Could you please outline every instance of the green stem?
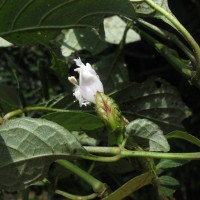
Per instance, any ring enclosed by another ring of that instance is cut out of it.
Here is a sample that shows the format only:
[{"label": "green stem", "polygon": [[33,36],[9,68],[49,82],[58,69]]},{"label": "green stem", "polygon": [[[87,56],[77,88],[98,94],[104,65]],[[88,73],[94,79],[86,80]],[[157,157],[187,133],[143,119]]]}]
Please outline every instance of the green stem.
[{"label": "green stem", "polygon": [[109,157],[111,156],[104,157],[100,156],[88,155],[80,155],[79,157],[84,159],[93,161],[102,162],[106,162],[110,163],[111,162],[115,162],[121,159],[123,157],[120,155],[113,156]]},{"label": "green stem", "polygon": [[20,115],[27,112],[37,111],[52,112],[69,112],[67,113],[72,112],[79,112],[81,111],[66,110],[53,108],[49,107],[39,106],[35,106],[31,107],[26,107],[22,109],[15,110],[8,113],[3,117],[3,120],[8,120],[18,115]]},{"label": "green stem", "polygon": [[151,0],[143,0],[147,3],[153,8],[159,12],[167,18],[177,29],[180,32],[190,45],[193,50],[196,60],[196,64],[197,74],[200,75],[200,48],[196,41],[194,39],[184,26],[170,13],[168,12],[164,9],[155,3]]},{"label": "green stem", "polygon": [[114,162],[122,158],[133,157],[137,157],[156,158],[170,159],[187,160],[196,160],[200,159],[200,152],[186,153],[167,153],[157,152],[137,151],[133,151],[125,149],[121,149],[118,147],[94,147],[84,146],[84,147],[88,152],[97,154],[114,155],[116,156],[111,157],[99,157],[90,155],[88,156],[79,156],[86,159],[98,161],[103,162]]},{"label": "green stem", "polygon": [[58,164],[64,167],[75,174],[82,178],[82,179],[92,186],[94,192],[99,193],[101,193],[105,191],[106,189],[106,185],[95,178],[89,174],[85,171],[80,168],[76,165],[75,165],[70,162],[66,160],[56,160],[58,161],[54,161]]},{"label": "green stem", "polygon": [[99,195],[96,193],[94,193],[89,195],[83,196],[79,196],[68,193],[60,190],[57,190],[54,192],[65,197],[68,199],[75,200],[81,200],[79,199],[83,200],[87,200],[94,199]]}]

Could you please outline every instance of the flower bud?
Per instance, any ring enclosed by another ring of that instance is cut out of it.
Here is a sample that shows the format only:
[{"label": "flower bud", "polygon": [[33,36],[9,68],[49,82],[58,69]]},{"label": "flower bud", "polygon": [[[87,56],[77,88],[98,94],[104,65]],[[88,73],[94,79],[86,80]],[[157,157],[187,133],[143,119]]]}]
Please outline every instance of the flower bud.
[{"label": "flower bud", "polygon": [[118,106],[114,101],[114,100],[103,93],[99,92],[97,92],[95,97],[96,105],[96,110],[101,119],[110,127],[112,131],[117,131],[121,132],[124,128],[125,126],[125,122],[123,116],[122,116]]}]

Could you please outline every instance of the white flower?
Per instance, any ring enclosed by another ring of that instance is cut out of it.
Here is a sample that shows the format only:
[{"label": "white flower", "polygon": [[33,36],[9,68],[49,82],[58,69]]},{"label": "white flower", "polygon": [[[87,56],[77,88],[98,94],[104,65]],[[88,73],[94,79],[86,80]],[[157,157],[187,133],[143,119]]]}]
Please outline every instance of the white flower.
[{"label": "white flower", "polygon": [[79,74],[79,85],[78,82],[74,76],[68,77],[69,81],[76,86],[73,94],[79,102],[80,106],[84,105],[86,106],[90,104],[91,103],[95,103],[95,96],[97,91],[100,92],[104,92],[103,86],[101,81],[100,81],[99,77],[95,71],[88,62],[86,65],[83,64],[80,58],[76,59],[74,59],[75,62],[78,67],[73,71],[77,71]]}]

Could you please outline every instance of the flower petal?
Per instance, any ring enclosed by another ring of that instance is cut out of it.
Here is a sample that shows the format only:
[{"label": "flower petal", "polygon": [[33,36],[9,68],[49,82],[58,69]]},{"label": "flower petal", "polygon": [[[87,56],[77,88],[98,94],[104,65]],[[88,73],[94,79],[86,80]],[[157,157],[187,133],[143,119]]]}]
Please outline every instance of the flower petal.
[{"label": "flower petal", "polygon": [[77,71],[79,74],[79,86],[77,83],[77,79],[76,81],[75,77],[71,77],[67,78],[75,85],[76,85],[75,90],[73,94],[79,102],[80,106],[85,105],[85,106],[90,104],[91,102],[94,103],[95,103],[95,96],[97,92],[104,92],[103,85],[99,78],[98,74],[95,71],[88,62],[86,65],[83,64],[80,58],[76,59],[73,60],[75,61],[77,66],[80,66],[73,71]]}]

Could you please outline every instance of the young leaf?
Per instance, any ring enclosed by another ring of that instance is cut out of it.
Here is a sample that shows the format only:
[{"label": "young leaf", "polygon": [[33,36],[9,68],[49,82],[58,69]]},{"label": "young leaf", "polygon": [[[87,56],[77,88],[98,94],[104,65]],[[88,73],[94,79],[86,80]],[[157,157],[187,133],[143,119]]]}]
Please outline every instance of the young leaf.
[{"label": "young leaf", "polygon": [[179,182],[175,179],[169,176],[161,176],[160,178],[159,176],[159,181],[160,185],[159,190],[160,195],[164,200],[167,197],[171,199],[173,199],[173,195],[175,191],[177,186],[179,186]]},{"label": "young leaf", "polygon": [[16,119],[12,120],[6,122],[0,126],[0,145],[1,149],[0,170],[0,189],[4,189],[10,191],[21,190],[27,187],[36,182],[41,180],[45,177],[48,170],[50,164],[57,159],[63,158],[67,158],[70,156],[74,156],[88,154],[85,150],[75,138],[72,134],[58,124],[43,119],[21,118]]},{"label": "young leaf", "polygon": [[[168,143],[161,129],[154,123],[146,119],[137,119],[128,124],[126,128],[126,133],[127,141],[126,145],[130,146],[133,143],[137,143],[137,138],[139,138],[149,140],[149,147],[150,151],[162,151],[166,152],[169,151],[170,148]],[[140,145],[143,147],[142,144],[143,146],[142,141]]]},{"label": "young leaf", "polygon": [[188,133],[181,131],[177,131],[179,130],[175,131],[174,131],[170,133],[166,134],[166,138],[175,138],[185,140],[199,147],[200,147],[200,140],[194,136]]},{"label": "young leaf", "polygon": [[42,116],[44,117],[41,117],[46,119],[57,123],[65,128],[70,131],[74,131],[89,130],[94,130],[100,128],[101,128],[104,126],[102,122],[97,116],[90,114],[82,112],[76,112],[62,113],[54,112],[56,113],[52,113]]},{"label": "young leaf", "polygon": [[173,160],[165,159],[161,159],[160,161],[156,166],[156,170],[164,169],[173,168],[181,166],[187,162],[189,161],[179,160]]},{"label": "young leaf", "polygon": [[133,120],[139,118],[146,118],[158,124],[161,129],[166,133],[175,129],[184,129],[181,123],[183,119],[187,118],[190,114],[189,108],[185,104],[181,99],[179,94],[176,89],[171,85],[165,81],[159,78],[151,78],[143,83],[134,83],[112,94],[111,97],[118,100],[120,108],[121,108],[126,116],[129,120]]},{"label": "young leaf", "polygon": [[49,45],[49,41],[56,38],[55,37],[59,34],[62,29],[66,29],[76,27],[98,27],[103,21],[103,17],[108,14],[112,14],[123,15],[131,17],[134,16],[134,12],[130,2],[127,0],[108,0],[104,1],[100,0],[93,1],[89,0],[83,0],[79,1],[75,0],[48,0],[48,2],[45,0],[17,0],[19,1],[7,0],[4,1],[0,0],[0,7],[1,10],[0,15],[0,36],[15,44],[38,44]]}]

